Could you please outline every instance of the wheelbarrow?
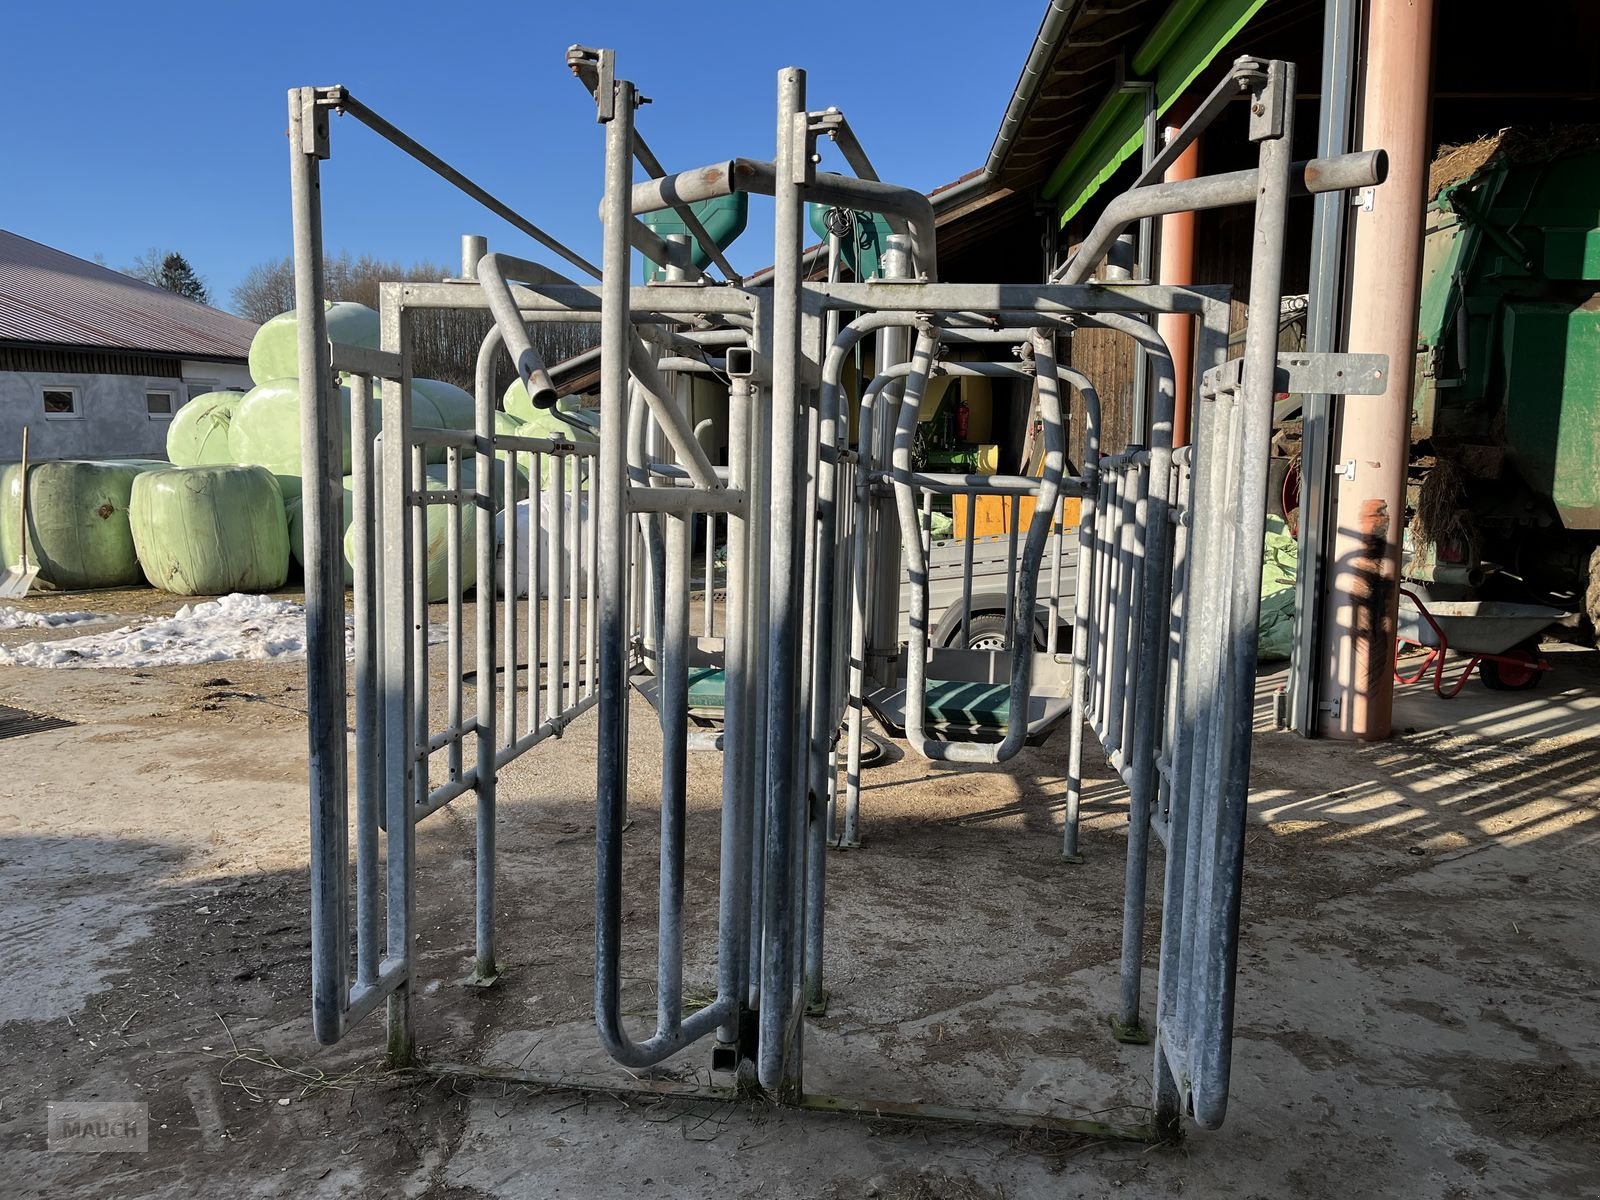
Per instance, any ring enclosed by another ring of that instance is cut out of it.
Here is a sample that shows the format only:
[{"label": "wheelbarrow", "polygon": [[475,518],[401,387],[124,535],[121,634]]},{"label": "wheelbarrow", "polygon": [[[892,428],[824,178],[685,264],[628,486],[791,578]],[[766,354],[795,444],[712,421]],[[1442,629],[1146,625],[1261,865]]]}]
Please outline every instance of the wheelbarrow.
[{"label": "wheelbarrow", "polygon": [[[1476,666],[1484,686],[1492,690],[1517,691],[1535,688],[1551,665],[1538,651],[1538,635],[1546,628],[1570,614],[1548,606],[1491,601],[1467,601],[1426,604],[1413,592],[1402,587],[1398,616],[1395,679],[1401,685],[1419,682],[1432,671],[1432,688],[1442,698],[1455,698]],[[1408,674],[1399,667],[1399,650],[1408,645],[1427,651],[1419,667]],[[1468,657],[1468,662],[1448,687],[1444,676],[1445,659],[1451,650]]]}]

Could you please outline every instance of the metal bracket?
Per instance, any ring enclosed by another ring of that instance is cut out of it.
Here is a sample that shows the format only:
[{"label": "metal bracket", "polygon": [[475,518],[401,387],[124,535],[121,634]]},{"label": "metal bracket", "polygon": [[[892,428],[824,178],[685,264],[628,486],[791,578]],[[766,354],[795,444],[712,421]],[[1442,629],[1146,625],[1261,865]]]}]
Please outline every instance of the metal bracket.
[{"label": "metal bracket", "polygon": [[[1379,354],[1317,353],[1292,352],[1279,354],[1273,390],[1280,393],[1319,394],[1349,396],[1380,396],[1387,390],[1388,356]],[[1244,359],[1230,360],[1205,372],[1202,381],[1202,389],[1216,392],[1238,391],[1242,384]]]},{"label": "metal bracket", "polygon": [[1348,481],[1355,481],[1357,468],[1355,459],[1349,459],[1342,466],[1337,468],[1333,474]]},{"label": "metal bracket", "polygon": [[[330,157],[330,131],[328,107],[322,102],[322,94],[317,88],[302,88],[301,95],[300,151],[323,161]],[[329,90],[339,92],[342,96],[343,88]]]},{"label": "metal bracket", "polygon": [[802,111],[793,114],[791,120],[791,135],[800,150],[793,158],[791,182],[802,185],[811,185],[815,180],[815,150],[814,133],[810,121],[810,114]]},{"label": "metal bracket", "polygon": [[369,376],[380,379],[400,379],[402,375],[402,362],[400,354],[367,348],[357,345],[330,341],[330,364],[334,371]]},{"label": "metal bracket", "polygon": [[1350,203],[1361,211],[1369,213],[1375,210],[1376,187],[1369,186],[1358,189],[1352,196]]},{"label": "metal bracket", "polygon": [[1284,131],[1285,107],[1287,100],[1284,76],[1284,64],[1279,60],[1272,60],[1267,65],[1266,79],[1252,98],[1250,108],[1249,138],[1253,143],[1282,137]]}]

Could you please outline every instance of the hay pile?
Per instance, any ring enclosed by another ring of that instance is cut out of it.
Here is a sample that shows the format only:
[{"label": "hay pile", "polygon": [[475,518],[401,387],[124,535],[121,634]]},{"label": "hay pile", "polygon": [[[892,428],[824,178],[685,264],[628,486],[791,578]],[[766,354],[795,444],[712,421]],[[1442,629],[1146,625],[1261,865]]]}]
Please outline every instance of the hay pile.
[{"label": "hay pile", "polygon": [[1437,199],[1441,191],[1469,178],[1500,155],[1516,163],[1550,161],[1572,151],[1587,149],[1600,143],[1600,125],[1568,125],[1533,131],[1509,127],[1465,144],[1441,146],[1430,168],[1429,179],[1429,200]]}]

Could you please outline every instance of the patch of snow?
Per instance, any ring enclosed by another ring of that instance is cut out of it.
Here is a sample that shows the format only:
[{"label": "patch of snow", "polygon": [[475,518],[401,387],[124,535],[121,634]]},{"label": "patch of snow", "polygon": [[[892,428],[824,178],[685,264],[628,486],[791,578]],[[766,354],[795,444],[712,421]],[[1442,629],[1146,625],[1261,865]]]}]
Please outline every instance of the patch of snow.
[{"label": "patch of snow", "polygon": [[[235,593],[217,599],[185,605],[172,617],[63,640],[0,648],[0,664],[53,668],[134,668],[200,664],[233,660],[280,661],[305,656],[305,611],[302,605],[261,596]],[[353,652],[353,634],[347,614],[346,655]]]},{"label": "patch of snow", "polygon": [[34,612],[11,606],[0,605],[0,631],[27,628],[48,628],[108,621],[115,619],[104,614],[88,612],[58,612],[52,613]]}]

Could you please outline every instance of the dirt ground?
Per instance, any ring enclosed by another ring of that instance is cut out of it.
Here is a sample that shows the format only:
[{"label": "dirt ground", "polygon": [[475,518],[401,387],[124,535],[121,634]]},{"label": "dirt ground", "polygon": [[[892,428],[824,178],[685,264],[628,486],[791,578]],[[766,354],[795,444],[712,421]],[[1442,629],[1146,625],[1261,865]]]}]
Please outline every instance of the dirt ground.
[{"label": "dirt ground", "polygon": [[[1265,1197],[1574,1197],[1600,1194],[1600,916],[1595,879],[1600,655],[1564,648],[1543,690],[1508,697],[1471,684],[1458,702],[1407,694],[1392,742],[1364,747],[1305,741],[1261,727],[1256,737],[1231,1102],[1226,1125],[1172,1148],[821,1115],[711,1101],[646,1100],[384,1071],[379,1019],[328,1049],[310,1036],[304,664],[64,671],[0,668],[0,702],[78,722],[1,743],[0,1197],[769,1197],[979,1200],[1116,1195]],[[863,849],[831,855],[826,969],[832,1004],[806,1028],[807,1087],[817,1092],[1137,1119],[1149,1096],[1150,1050],[1111,1040],[1125,847],[1125,795],[1095,760],[1080,866],[1058,855],[1065,732],[1000,769],[950,767],[900,755],[868,776]],[[419,827],[417,1022],[427,1059],[629,1082],[595,1047],[592,1005],[593,715],[505,771],[500,812],[502,984],[486,992],[457,986],[471,964],[474,819],[470,808],[447,808]],[[633,732],[624,1008],[642,1014],[653,1007],[658,740],[641,705]],[[687,992],[711,991],[720,755],[691,756]],[[45,1104],[60,1099],[147,1101],[152,1133],[146,1154],[72,1154],[46,1150]],[[127,614],[176,608],[173,598],[132,592],[28,602]],[[680,1075],[705,1078],[709,1052],[694,1048],[673,1061]],[[1261,682],[1263,714],[1276,677]]]}]

